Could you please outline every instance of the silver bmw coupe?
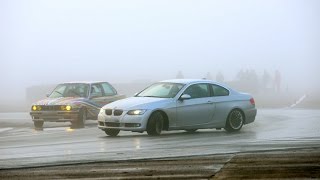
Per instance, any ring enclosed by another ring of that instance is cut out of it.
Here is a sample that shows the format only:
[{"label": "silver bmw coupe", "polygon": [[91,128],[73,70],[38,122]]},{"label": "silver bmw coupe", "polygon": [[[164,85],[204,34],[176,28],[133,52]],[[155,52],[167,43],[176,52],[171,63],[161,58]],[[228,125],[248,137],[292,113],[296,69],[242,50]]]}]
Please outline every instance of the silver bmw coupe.
[{"label": "silver bmw coupe", "polygon": [[193,132],[199,129],[217,128],[218,129],[223,128],[229,132],[239,131],[243,125],[254,122],[257,111],[255,107],[255,102],[252,96],[248,94],[238,92],[226,86],[216,82],[208,80],[196,79],[175,79],[162,81],[153,84],[134,96],[129,98],[124,99],[113,102],[102,107],[98,115],[98,127],[110,136],[117,136],[121,130],[136,132],[142,132],[146,131],[151,136],[160,135],[163,130],[184,130],[188,132]]}]

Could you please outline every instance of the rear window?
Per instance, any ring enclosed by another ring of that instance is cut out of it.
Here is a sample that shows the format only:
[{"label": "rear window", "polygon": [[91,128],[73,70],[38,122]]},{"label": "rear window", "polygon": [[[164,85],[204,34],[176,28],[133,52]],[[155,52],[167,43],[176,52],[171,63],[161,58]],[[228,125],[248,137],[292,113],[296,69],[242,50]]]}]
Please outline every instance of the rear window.
[{"label": "rear window", "polygon": [[215,84],[211,85],[213,92],[213,96],[228,96],[229,94],[229,90],[228,90],[225,88],[218,85],[213,85]]}]

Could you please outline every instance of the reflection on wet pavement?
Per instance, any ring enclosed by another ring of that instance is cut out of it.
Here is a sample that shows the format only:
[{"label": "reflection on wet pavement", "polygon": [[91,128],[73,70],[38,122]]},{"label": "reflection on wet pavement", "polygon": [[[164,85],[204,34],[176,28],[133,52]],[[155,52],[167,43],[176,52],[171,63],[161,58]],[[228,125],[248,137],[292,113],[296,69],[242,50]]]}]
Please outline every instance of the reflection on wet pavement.
[{"label": "reflection on wet pavement", "polygon": [[320,146],[320,123],[318,123],[320,116],[320,110],[302,110],[280,109],[265,109],[259,111],[258,115],[255,122],[244,127],[240,132],[234,133],[228,133],[223,130],[207,129],[209,130],[200,130],[191,134],[184,131],[175,131],[165,132],[157,137],[150,137],[145,133],[121,132],[118,137],[109,137],[102,131],[97,128],[95,123],[89,124],[83,129],[72,129],[67,125],[63,127],[52,125],[47,126],[41,131],[34,130],[32,127],[19,128],[11,127],[0,128],[0,168],[5,168],[27,166],[33,166],[43,164],[65,163],[72,162],[91,162],[111,160],[155,158],[166,157],[199,155],[208,154],[218,154],[240,152],[279,149],[309,147],[316,147]]}]

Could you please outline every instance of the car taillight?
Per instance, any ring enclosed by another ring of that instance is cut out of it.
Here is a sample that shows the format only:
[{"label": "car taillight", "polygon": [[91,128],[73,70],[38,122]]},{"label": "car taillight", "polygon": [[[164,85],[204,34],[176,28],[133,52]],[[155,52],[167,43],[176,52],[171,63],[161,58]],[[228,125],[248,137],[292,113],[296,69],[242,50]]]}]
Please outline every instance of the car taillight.
[{"label": "car taillight", "polygon": [[251,98],[250,101],[251,104],[254,105],[255,105],[255,102],[253,98]]}]

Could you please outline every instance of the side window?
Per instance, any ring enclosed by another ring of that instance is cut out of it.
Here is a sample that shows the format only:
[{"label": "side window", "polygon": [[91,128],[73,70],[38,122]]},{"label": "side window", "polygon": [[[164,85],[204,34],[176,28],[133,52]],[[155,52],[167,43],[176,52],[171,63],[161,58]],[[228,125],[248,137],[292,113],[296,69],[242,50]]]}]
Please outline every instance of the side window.
[{"label": "side window", "polygon": [[103,83],[100,85],[102,85],[104,92],[105,96],[109,96],[116,95],[117,94],[113,87],[107,83]]},{"label": "side window", "polygon": [[208,88],[209,86],[206,84],[195,84],[190,86],[185,90],[184,94],[188,94],[192,97],[190,98],[199,98],[208,97],[210,96],[210,92]]},{"label": "side window", "polygon": [[220,86],[216,85],[211,85],[213,92],[213,96],[227,96],[229,95],[229,91],[226,89]]},{"label": "side window", "polygon": [[76,86],[75,84],[74,91],[75,93],[81,97],[86,97],[87,95],[88,90],[88,86],[84,84],[77,84]]},{"label": "side window", "polygon": [[102,88],[100,84],[92,84],[91,89],[91,97],[101,97],[103,94]]}]

